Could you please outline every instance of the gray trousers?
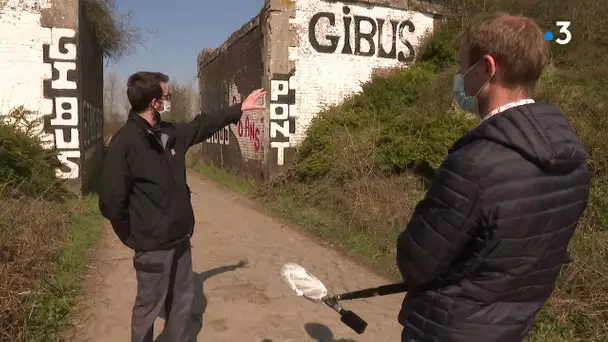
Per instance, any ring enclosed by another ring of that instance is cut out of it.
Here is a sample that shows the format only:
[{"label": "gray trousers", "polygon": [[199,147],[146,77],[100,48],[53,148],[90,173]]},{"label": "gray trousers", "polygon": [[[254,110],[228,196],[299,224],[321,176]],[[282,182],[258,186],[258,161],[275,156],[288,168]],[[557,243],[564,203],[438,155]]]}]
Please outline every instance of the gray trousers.
[{"label": "gray trousers", "polygon": [[192,306],[194,298],[194,276],[192,265],[191,247],[189,241],[171,250],[140,252],[136,252],[133,258],[134,267],[136,271],[137,285],[137,292],[132,317],[132,342],[153,342],[153,328],[156,318],[162,315],[165,319],[165,327],[162,335],[163,341],[178,342],[184,342],[194,340],[195,336],[190,336],[189,326],[192,321]]}]

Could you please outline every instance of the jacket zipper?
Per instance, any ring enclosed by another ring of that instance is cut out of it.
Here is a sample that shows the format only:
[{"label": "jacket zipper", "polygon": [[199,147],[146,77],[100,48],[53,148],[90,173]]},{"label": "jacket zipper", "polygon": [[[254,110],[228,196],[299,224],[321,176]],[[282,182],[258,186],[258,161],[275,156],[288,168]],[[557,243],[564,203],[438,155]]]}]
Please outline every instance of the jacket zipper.
[{"label": "jacket zipper", "polygon": [[[154,137],[157,143],[158,143],[162,150],[162,154],[161,158],[162,158],[169,172],[170,183],[171,183],[173,189],[175,189],[176,185],[176,183],[173,177],[173,171],[168,160],[167,159],[167,150],[163,145],[161,141],[153,134]],[[171,205],[172,203],[175,208],[179,203],[175,204],[173,200],[172,202],[171,200]],[[190,239],[191,235],[189,232],[186,236]],[[172,198],[170,194],[170,199]]]},{"label": "jacket zipper", "polygon": [[[176,188],[176,183],[174,178],[173,177],[173,171],[168,160],[167,159],[167,149],[163,147],[162,159],[163,159],[169,171],[169,175],[171,180],[171,184],[173,185],[172,189],[175,190]],[[172,201],[173,206],[176,210],[179,205],[181,207],[182,203],[176,203]],[[186,234],[188,240],[191,236],[191,233]],[[178,196],[173,200],[178,200],[176,199],[181,197],[179,196]],[[162,143],[160,145],[162,148]],[[172,191],[169,192],[172,193]],[[171,194],[170,197],[171,199]]]},{"label": "jacket zipper", "polygon": [[174,179],[173,176],[173,171],[171,167],[169,161],[168,163],[166,155],[166,151],[167,150],[163,151],[163,155],[162,157],[169,171],[170,178],[171,180],[171,184],[175,187],[176,184]]},{"label": "jacket zipper", "polygon": [[148,134],[152,134],[159,147],[162,149],[162,155],[161,157],[166,165],[169,172],[171,186],[175,186],[175,182],[173,178],[173,171],[166,157],[166,149],[156,135],[152,133]]}]

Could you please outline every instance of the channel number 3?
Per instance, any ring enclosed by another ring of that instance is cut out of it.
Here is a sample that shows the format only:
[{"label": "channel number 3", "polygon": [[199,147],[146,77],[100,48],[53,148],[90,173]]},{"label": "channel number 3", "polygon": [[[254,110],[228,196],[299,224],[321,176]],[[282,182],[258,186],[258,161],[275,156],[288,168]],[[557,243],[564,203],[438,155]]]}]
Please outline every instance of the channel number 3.
[{"label": "channel number 3", "polygon": [[571,41],[572,37],[572,35],[568,28],[570,28],[569,27],[571,23],[570,21],[556,21],[556,26],[560,27],[559,33],[565,35],[565,38],[559,38],[555,40],[555,42],[561,45],[563,45],[567,44]]}]

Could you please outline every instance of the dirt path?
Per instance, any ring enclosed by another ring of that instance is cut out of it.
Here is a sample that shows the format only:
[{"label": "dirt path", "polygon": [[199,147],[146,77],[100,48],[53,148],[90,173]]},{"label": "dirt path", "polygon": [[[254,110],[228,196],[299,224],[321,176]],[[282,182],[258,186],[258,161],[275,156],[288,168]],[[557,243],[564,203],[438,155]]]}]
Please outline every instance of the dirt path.
[{"label": "dirt path", "polygon": [[[369,325],[365,334],[358,335],[340,322],[340,316],[323,304],[316,304],[294,295],[278,276],[279,268],[286,262],[296,262],[309,269],[333,291],[339,292],[386,284],[387,280],[383,279],[277,221],[255,210],[250,202],[197,175],[190,174],[189,179],[197,222],[192,242],[194,268],[200,283],[196,304],[197,311],[203,314],[203,325],[197,341],[219,342],[224,341],[238,342],[339,341],[397,341],[401,331],[395,319],[403,296],[397,295],[344,303],[367,321]],[[110,228],[106,228],[98,249],[91,275],[87,280],[89,295],[76,327],[75,341],[130,341],[130,316],[136,286],[130,251],[121,245]],[[248,267],[235,267],[242,260],[248,260]],[[156,333],[161,330],[162,320],[158,319]]]}]

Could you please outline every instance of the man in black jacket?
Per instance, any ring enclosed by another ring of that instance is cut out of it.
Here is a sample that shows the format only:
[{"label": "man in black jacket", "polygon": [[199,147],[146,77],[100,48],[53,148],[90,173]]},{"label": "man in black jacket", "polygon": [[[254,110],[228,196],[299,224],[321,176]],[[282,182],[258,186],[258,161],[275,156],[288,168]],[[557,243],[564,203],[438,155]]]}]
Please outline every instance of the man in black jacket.
[{"label": "man in black jacket", "polygon": [[137,279],[137,291],[132,318],[132,341],[153,341],[153,321],[165,310],[165,330],[163,334],[171,341],[188,341],[196,337],[188,335],[187,329],[192,320],[191,309],[194,293],[193,275],[190,242],[195,222],[186,175],[185,155],[190,147],[203,141],[227,125],[238,122],[243,111],[265,109],[256,103],[266,94],[262,88],[252,92],[241,105],[213,113],[203,113],[190,122],[183,124],[172,124],[161,120],[160,115],[170,104],[171,97],[167,89],[168,77],[162,73],[152,72],[138,72],[129,77],[127,95],[132,108],[126,123],[114,136],[109,145],[102,170],[99,203],[101,212],[111,223],[116,234],[124,244],[134,250],[133,261]]},{"label": "man in black jacket", "polygon": [[550,296],[562,265],[568,262],[567,246],[584,211],[589,197],[590,178],[585,147],[558,108],[546,103],[537,103],[529,98],[549,59],[548,46],[538,25],[532,19],[500,13],[487,16],[467,29],[461,37],[459,56],[460,72],[455,76],[454,93],[456,102],[465,110],[479,114],[483,119],[479,125],[457,141],[436,173],[436,180],[417,207],[406,229],[398,238],[397,263],[404,280],[410,288],[398,317],[404,328],[401,341],[523,342],[533,325],[535,316]]}]

